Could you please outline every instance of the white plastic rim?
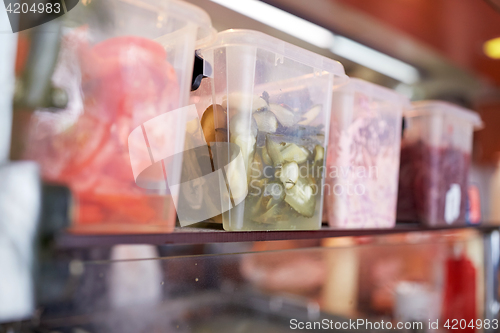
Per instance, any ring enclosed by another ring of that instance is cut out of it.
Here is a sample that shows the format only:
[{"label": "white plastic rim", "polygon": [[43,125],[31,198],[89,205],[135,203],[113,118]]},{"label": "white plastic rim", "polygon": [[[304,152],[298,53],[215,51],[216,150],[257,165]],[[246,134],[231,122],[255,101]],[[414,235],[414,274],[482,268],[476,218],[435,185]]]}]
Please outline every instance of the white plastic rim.
[{"label": "white plastic rim", "polygon": [[163,11],[168,15],[197,25],[198,29],[196,40],[196,48],[200,48],[213,42],[216,37],[216,30],[212,27],[211,18],[203,9],[189,3],[183,1],[173,0],[121,0],[119,1],[124,2],[153,11]]},{"label": "white plastic rim", "polygon": [[238,29],[230,29],[217,34],[216,38],[211,44],[200,50],[200,54],[204,56],[215,49],[231,46],[249,46],[275,53],[313,68],[331,73],[336,76],[336,80],[335,85],[345,83],[348,79],[343,66],[340,62],[334,60],[320,55],[260,32],[252,30]]},{"label": "white plastic rim", "polygon": [[409,99],[405,96],[391,89],[360,79],[355,78],[351,78],[348,85],[346,87],[351,89],[357,92],[361,92],[365,95],[371,98],[379,99],[401,105],[403,110],[407,110],[411,108],[411,104]]},{"label": "white plastic rim", "polygon": [[471,110],[464,108],[458,106],[451,103],[440,101],[423,101],[413,102],[411,105],[411,109],[405,112],[405,117],[432,116],[441,115],[461,119],[470,123],[477,130],[483,128],[483,123],[479,115],[475,112]]}]

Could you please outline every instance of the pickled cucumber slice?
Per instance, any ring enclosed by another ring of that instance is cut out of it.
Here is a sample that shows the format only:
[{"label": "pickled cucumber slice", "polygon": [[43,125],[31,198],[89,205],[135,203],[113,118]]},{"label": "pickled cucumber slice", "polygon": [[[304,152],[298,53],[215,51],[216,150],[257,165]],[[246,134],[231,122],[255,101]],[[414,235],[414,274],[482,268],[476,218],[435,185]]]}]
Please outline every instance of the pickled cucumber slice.
[{"label": "pickled cucumber slice", "polygon": [[272,136],[268,135],[266,139],[266,144],[267,152],[273,162],[274,166],[278,166],[288,162],[296,162],[298,165],[304,162],[308,159],[310,155],[309,151],[305,148],[299,146],[294,143],[287,143],[285,137],[277,136]]},{"label": "pickled cucumber slice", "polygon": [[302,147],[300,147],[293,143],[286,145],[281,152],[282,157],[285,162],[295,162],[298,164],[300,164],[304,162],[308,159],[310,154],[308,150]]},{"label": "pickled cucumber slice", "polygon": [[315,189],[312,187],[316,184],[310,179],[299,177],[297,183],[290,189],[286,190],[285,202],[293,208],[296,212],[305,217],[311,217],[314,215],[316,202]]},{"label": "pickled cucumber slice", "polygon": [[268,135],[266,138],[266,150],[274,165],[275,166],[281,165],[283,163],[283,159],[281,154],[281,150],[280,143],[274,140]]}]

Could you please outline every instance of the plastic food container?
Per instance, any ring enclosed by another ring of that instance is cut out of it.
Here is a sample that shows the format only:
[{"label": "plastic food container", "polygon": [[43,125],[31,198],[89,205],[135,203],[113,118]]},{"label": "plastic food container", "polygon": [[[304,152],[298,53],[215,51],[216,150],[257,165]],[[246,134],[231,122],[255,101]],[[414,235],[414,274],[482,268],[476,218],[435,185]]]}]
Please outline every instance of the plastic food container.
[{"label": "plastic food container", "polygon": [[430,101],[421,101],[412,104],[412,109],[405,113],[406,127],[401,148],[401,160],[398,203],[398,220],[421,221],[429,226],[441,226],[465,224],[468,186],[468,176],[472,147],[473,132],[475,128],[483,126],[479,115],[471,111],[446,102]]},{"label": "plastic food container", "polygon": [[329,223],[331,227],[342,229],[365,228],[390,228],[395,226],[402,115],[403,109],[409,107],[409,99],[389,89],[358,79],[351,79],[349,84],[334,92],[333,97],[329,147],[327,157],[327,185],[324,190]]},{"label": "plastic food container", "polygon": [[224,230],[237,231],[268,230],[293,230],[318,229],[321,225],[323,178],[321,172],[325,159],[333,87],[347,81],[343,67],[340,63],[305,50],[259,32],[244,30],[229,30],[219,33],[214,44],[200,50],[200,55],[212,66],[213,74],[201,87],[209,92],[209,97],[197,95],[197,101],[204,102],[202,124],[207,142],[228,142],[238,146],[243,160],[241,168],[230,168],[225,172],[230,191],[230,209],[222,215]]},{"label": "plastic food container", "polygon": [[[64,16],[65,22],[59,59],[53,78],[54,85],[67,91],[69,103],[64,110],[41,109],[36,111],[32,119],[25,157],[39,161],[45,181],[68,184],[75,195],[74,223],[73,230],[77,232],[165,232],[174,229],[176,214],[173,200],[163,177],[161,186],[139,187],[131,163],[131,151],[146,153],[155,169],[161,162],[154,158],[153,143],[168,147],[182,147],[184,140],[183,129],[174,127],[150,129],[147,124],[158,116],[186,105],[189,97],[193,68],[195,48],[212,41],[215,37],[209,16],[202,10],[185,2],[170,0],[94,0],[80,3]],[[144,134],[141,138],[143,147],[132,147],[137,142],[128,138],[134,130],[142,127]],[[168,175],[180,179],[180,175]]]}]

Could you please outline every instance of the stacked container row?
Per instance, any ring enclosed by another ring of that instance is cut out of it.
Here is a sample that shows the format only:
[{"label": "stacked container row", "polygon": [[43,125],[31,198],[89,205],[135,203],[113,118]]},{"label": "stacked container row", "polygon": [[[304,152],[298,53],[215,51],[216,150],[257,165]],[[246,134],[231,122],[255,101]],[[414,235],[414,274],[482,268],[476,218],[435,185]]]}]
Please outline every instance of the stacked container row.
[{"label": "stacked container row", "polygon": [[[272,230],[308,230],[321,228],[324,203],[330,227],[342,229],[394,227],[396,219],[422,220],[431,225],[447,224],[465,220],[467,181],[473,128],[481,123],[476,114],[442,103],[417,103],[412,106],[407,98],[389,89],[357,79],[348,79],[340,63],[258,32],[247,30],[230,30],[215,34],[208,15],[197,7],[175,0],[155,1],[101,0],[79,5],[67,15],[61,54],[53,82],[68,91],[69,101],[66,109],[56,113],[39,109],[31,119],[25,157],[39,161],[45,180],[69,185],[75,195],[74,232],[168,232],[173,230],[177,213],[187,212],[199,218],[211,213],[208,203],[218,209],[225,230],[236,231]],[[204,78],[199,89],[190,95],[195,50],[205,63]],[[402,113],[408,118],[401,151]],[[191,103],[195,103],[201,121],[192,115]],[[221,172],[214,183],[207,183],[211,173]],[[203,157],[196,150],[201,145],[208,146]],[[101,25],[100,15],[106,15],[108,24]],[[202,164],[212,166],[205,171]]]}]

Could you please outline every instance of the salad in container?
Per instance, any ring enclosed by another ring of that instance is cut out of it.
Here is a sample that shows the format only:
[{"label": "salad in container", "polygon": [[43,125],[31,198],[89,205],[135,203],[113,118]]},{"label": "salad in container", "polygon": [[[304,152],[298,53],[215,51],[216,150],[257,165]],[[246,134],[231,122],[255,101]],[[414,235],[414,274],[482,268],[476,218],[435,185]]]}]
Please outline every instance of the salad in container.
[{"label": "salad in container", "polygon": [[[215,42],[199,51],[200,56],[212,66],[213,74],[201,83],[206,95],[197,93],[198,109],[202,115],[203,131],[207,142],[226,142],[238,146],[243,162],[240,168],[228,168],[225,173],[230,192],[227,204],[232,208],[222,214],[223,229],[233,231],[272,230],[303,230],[320,229],[322,220],[322,193],[329,129],[332,92],[334,88],[346,82],[347,78],[340,63],[287,43],[259,32],[247,30],[228,30],[218,34]],[[218,157],[213,156],[215,165]]]}]

